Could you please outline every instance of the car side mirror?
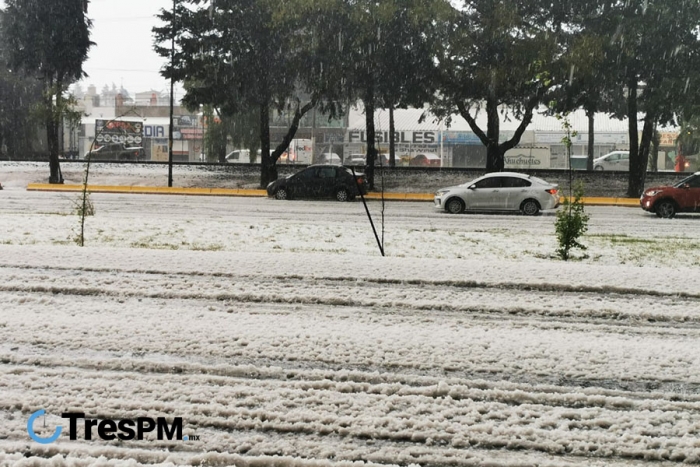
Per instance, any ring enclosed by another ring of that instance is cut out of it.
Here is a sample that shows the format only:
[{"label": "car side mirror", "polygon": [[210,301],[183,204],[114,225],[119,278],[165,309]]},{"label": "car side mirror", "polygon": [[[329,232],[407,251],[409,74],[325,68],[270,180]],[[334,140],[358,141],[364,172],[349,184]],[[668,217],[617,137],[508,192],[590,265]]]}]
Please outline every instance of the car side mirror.
[{"label": "car side mirror", "polygon": [[682,188],[686,189],[690,188],[690,185],[688,183],[684,183],[682,186]]},{"label": "car side mirror", "polygon": [[476,186],[475,185],[471,185],[467,188],[470,190],[475,190],[476,188]]}]

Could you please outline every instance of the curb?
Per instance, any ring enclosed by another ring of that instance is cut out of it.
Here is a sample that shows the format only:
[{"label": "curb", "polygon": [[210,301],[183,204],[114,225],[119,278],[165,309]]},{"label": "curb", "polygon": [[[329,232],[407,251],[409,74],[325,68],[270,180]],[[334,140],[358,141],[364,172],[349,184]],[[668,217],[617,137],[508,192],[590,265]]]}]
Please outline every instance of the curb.
[{"label": "curb", "polygon": [[[88,185],[87,190],[92,193],[121,193],[144,194],[170,194],[193,195],[226,196],[261,197],[267,196],[266,190],[246,189],[199,188],[161,187],[133,186]],[[85,185],[36,184],[27,184],[27,191],[81,192]]]},{"label": "curb", "polygon": [[[266,190],[257,189],[195,188],[167,187],[129,186],[88,185],[88,191],[92,193],[117,193],[150,194],[188,195],[205,196],[227,196],[250,197],[267,197]],[[597,206],[618,206],[639,207],[639,200],[635,198],[584,197],[582,201],[584,205]],[[34,183],[27,185],[27,191],[77,192],[83,191],[83,185],[38,184]],[[391,193],[384,193],[384,200],[389,201],[433,201],[434,195],[430,193]],[[383,196],[379,193],[373,192],[364,196],[367,200],[380,200]],[[561,197],[562,204],[565,198]]]}]

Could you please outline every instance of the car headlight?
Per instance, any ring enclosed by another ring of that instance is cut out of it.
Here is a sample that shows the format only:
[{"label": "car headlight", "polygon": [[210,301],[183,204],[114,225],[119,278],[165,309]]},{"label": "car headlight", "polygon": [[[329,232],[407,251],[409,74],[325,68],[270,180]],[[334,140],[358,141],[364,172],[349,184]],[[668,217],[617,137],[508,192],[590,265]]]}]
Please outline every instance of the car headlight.
[{"label": "car headlight", "polygon": [[441,197],[445,195],[445,194],[449,192],[449,190],[438,190],[435,194],[436,197]]},{"label": "car headlight", "polygon": [[645,193],[646,196],[654,196],[662,192],[660,191],[662,190],[650,190]]},{"label": "car headlight", "polygon": [[275,182],[276,181],[271,181],[273,182],[268,183],[267,188],[270,188]]}]

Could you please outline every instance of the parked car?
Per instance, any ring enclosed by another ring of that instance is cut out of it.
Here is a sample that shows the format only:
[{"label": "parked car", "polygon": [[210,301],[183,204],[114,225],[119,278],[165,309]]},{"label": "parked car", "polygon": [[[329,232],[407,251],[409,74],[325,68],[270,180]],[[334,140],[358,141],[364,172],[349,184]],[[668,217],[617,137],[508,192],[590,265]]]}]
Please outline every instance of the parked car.
[{"label": "parked car", "polygon": [[113,143],[109,144],[106,144],[90,151],[83,157],[88,160],[88,156],[92,161],[99,160],[144,160],[146,155],[144,148],[139,146],[133,147],[129,147],[120,143]]},{"label": "parked car", "polygon": [[239,149],[232,151],[225,156],[226,163],[250,163],[250,150],[246,149]]},{"label": "parked car", "polygon": [[629,151],[614,151],[593,160],[594,171],[595,169],[600,171],[604,170],[625,171],[629,171]]},{"label": "parked car", "polygon": [[319,162],[320,164],[324,164],[341,165],[342,161],[339,155],[335,153],[324,153],[319,156]]},{"label": "parked car", "polygon": [[268,184],[267,189],[268,196],[283,200],[297,198],[333,198],[339,201],[347,201],[352,200],[358,195],[367,193],[367,181],[365,175],[361,173],[355,173],[354,178],[352,171],[347,167],[329,164],[312,165],[288,177],[279,179]]},{"label": "parked car", "polygon": [[[366,166],[366,154],[352,154],[344,161],[345,165],[354,166]],[[389,166],[389,156],[385,154],[378,154],[375,160],[375,166]]]},{"label": "parked car", "polygon": [[455,214],[467,211],[519,211],[526,215],[536,215],[542,210],[555,209],[559,204],[559,194],[558,185],[549,183],[539,178],[530,175],[512,172],[498,172],[487,174],[470,182],[457,186],[440,189],[436,193],[434,198],[435,208]]},{"label": "parked car", "polygon": [[409,162],[409,166],[417,166],[440,167],[441,165],[441,159],[439,155],[432,153],[425,153],[423,154],[419,154],[412,158]]},{"label": "parked car", "polygon": [[671,186],[663,186],[653,187],[645,190],[640,199],[641,208],[647,211],[656,213],[657,216],[664,218],[671,218],[675,216],[677,212],[700,212],[700,172],[697,172],[692,175]]}]

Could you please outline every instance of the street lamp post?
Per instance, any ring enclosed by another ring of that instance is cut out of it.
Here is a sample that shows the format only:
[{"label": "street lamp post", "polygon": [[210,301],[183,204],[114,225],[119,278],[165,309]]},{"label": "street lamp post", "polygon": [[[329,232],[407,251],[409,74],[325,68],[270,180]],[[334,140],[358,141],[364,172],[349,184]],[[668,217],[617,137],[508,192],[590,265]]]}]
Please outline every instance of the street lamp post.
[{"label": "street lamp post", "polygon": [[174,68],[174,58],[175,36],[175,16],[176,0],[173,0],[173,12],[171,38],[171,67],[170,90],[169,115],[169,131],[168,154],[168,187],[172,187],[173,183],[173,177],[172,173],[173,165],[173,118],[174,96],[174,80],[173,76]]}]

